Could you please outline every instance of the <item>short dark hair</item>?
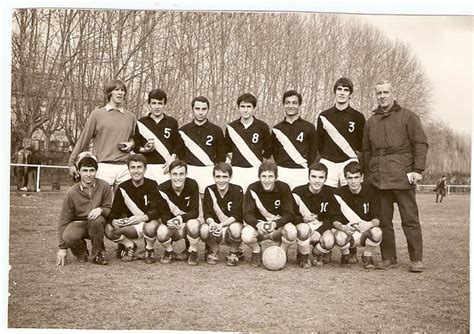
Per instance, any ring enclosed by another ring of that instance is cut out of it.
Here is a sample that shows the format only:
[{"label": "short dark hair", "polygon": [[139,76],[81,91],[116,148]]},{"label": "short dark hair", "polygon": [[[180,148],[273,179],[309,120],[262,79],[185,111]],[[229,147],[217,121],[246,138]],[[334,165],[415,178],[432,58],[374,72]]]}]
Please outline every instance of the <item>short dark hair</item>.
[{"label": "short dark hair", "polygon": [[320,162],[314,162],[309,166],[308,171],[308,176],[310,175],[312,170],[317,171],[321,171],[325,172],[325,175],[327,178],[328,170],[327,166]]},{"label": "short dark hair", "polygon": [[257,100],[255,96],[249,93],[243,93],[245,94],[240,95],[237,100],[237,106],[241,106],[239,105],[243,102],[247,103],[251,103],[253,106],[255,108],[257,104]]},{"label": "short dark hair", "polygon": [[222,162],[220,162],[216,164],[215,165],[213,168],[213,176],[215,176],[215,172],[217,171],[226,172],[229,174],[229,177],[232,177],[233,169],[232,171],[232,166],[228,163]]},{"label": "short dark hair", "polygon": [[136,162],[142,162],[145,168],[147,165],[147,160],[143,154],[137,153],[139,154],[131,154],[128,159],[127,162],[127,167],[130,167],[130,163],[133,161]]},{"label": "short dark hair", "polygon": [[353,92],[353,84],[351,80],[347,78],[343,77],[341,78],[339,78],[335,83],[333,88],[333,92],[335,93],[338,86],[339,87],[340,86],[349,88],[350,94],[354,93]]},{"label": "short dark hair", "polygon": [[169,166],[169,173],[171,173],[172,169],[179,167],[184,167],[186,172],[187,172],[187,163],[184,161],[179,159],[175,159],[177,160],[172,161]]},{"label": "short dark hair", "polygon": [[344,174],[344,176],[346,176],[348,172],[352,174],[361,173],[362,176],[362,169],[360,164],[356,161],[352,161],[346,165],[343,170]]},{"label": "short dark hair", "polygon": [[167,102],[167,94],[161,89],[152,89],[148,94],[148,104],[150,104],[152,98],[153,99],[160,100],[164,100],[164,103],[166,106]]},{"label": "short dark hair", "polygon": [[200,102],[206,103],[208,108],[210,108],[210,103],[208,99],[206,97],[202,96],[197,96],[199,97],[196,97],[192,100],[191,105],[193,109],[194,107],[195,102],[199,101]]},{"label": "short dark hair", "polygon": [[266,171],[270,171],[274,173],[275,177],[279,176],[278,175],[278,169],[276,163],[271,160],[267,160],[263,162],[262,163],[259,167],[258,172],[258,174],[259,178],[261,174]]},{"label": "short dark hair", "polygon": [[298,97],[299,105],[303,104],[302,103],[302,95],[295,90],[287,90],[283,95],[282,102],[284,105],[286,98],[287,98],[291,96],[296,96]]},{"label": "short dark hair", "polygon": [[114,79],[106,84],[105,89],[104,89],[107,102],[111,101],[110,100],[112,91],[116,89],[116,88],[120,88],[124,89],[125,93],[126,96],[127,92],[127,88],[126,85],[122,80],[118,79]]},{"label": "short dark hair", "polygon": [[90,156],[87,156],[83,158],[78,162],[78,170],[80,171],[83,166],[86,167],[93,167],[97,172],[98,167],[98,163],[97,162],[94,158]]}]

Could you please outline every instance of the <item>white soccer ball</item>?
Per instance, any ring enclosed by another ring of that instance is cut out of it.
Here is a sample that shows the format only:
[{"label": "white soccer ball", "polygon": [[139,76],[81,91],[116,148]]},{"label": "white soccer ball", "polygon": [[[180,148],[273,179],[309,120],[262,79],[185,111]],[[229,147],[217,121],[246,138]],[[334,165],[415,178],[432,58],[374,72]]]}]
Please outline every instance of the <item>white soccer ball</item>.
[{"label": "white soccer ball", "polygon": [[262,263],[265,268],[269,270],[275,271],[280,270],[285,266],[287,260],[285,251],[281,247],[273,245],[269,247],[263,252],[262,257]]}]

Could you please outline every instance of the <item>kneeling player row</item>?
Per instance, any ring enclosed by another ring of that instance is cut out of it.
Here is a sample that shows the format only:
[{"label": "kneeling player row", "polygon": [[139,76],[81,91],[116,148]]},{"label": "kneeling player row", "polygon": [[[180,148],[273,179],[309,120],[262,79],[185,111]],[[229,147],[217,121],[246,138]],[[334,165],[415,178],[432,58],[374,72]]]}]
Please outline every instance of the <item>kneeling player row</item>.
[{"label": "kneeling player row", "polygon": [[[357,162],[348,163],[343,172],[349,184],[334,192],[324,184],[327,174],[327,167],[319,162],[309,166],[308,183],[291,190],[287,184],[278,180],[277,166],[271,161],[264,161],[258,169],[258,181],[250,184],[244,196],[241,186],[231,183],[232,167],[226,163],[217,163],[213,170],[214,184],[205,188],[201,216],[198,186],[195,180],[187,177],[187,164],[179,159],[172,162],[169,169],[170,179],[158,186],[156,182],[144,177],[147,164],[146,160],[140,153],[130,156],[128,163],[131,179],[119,185],[110,209],[110,197],[101,180],[95,179],[96,161],[92,158],[83,158],[78,165],[82,180],[69,190],[63,206],[59,228],[60,249],[58,253],[58,264],[64,264],[68,247],[81,261],[87,258],[86,238],[91,238],[93,263],[106,264],[103,240],[103,232],[111,240],[119,244],[121,259],[126,262],[135,259],[136,239],[145,238],[145,263],[155,263],[154,247],[156,239],[164,249],[160,263],[171,263],[177,256],[173,250],[173,242],[184,238],[186,242],[188,264],[197,265],[197,247],[200,239],[206,244],[205,260],[211,265],[218,261],[219,244],[223,241],[231,247],[226,264],[235,266],[243,259],[242,244],[248,245],[252,252],[250,264],[259,267],[261,260],[261,241],[267,239],[276,241],[285,252],[292,243],[297,243],[297,262],[303,268],[322,265],[324,254],[328,254],[336,244],[342,251],[341,265],[347,265],[352,262],[350,248],[364,246],[363,261],[368,269],[373,267],[372,251],[380,242],[382,237],[379,225],[379,206],[373,191],[363,184],[360,166]],[[89,213],[79,210],[71,215],[71,209],[80,203],[78,196],[90,201],[88,208],[93,208]],[[79,219],[81,215],[87,219]]]}]

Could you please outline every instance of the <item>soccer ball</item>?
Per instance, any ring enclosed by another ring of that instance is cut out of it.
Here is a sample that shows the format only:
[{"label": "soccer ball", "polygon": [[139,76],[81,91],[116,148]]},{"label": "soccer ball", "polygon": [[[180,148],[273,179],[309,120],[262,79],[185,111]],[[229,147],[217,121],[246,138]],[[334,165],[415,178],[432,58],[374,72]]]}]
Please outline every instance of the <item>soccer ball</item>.
[{"label": "soccer ball", "polygon": [[263,252],[262,257],[262,263],[265,268],[269,270],[275,271],[280,270],[285,267],[286,261],[286,254],[284,250],[280,247],[275,245],[269,247]]}]

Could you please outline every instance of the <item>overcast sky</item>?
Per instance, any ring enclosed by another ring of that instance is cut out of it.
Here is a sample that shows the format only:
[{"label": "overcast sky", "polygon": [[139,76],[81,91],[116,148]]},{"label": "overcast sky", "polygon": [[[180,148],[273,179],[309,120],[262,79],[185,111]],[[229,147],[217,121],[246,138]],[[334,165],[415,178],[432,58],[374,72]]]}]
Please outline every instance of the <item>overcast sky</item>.
[{"label": "overcast sky", "polygon": [[474,39],[473,28],[474,18],[470,16],[415,16],[361,15],[368,21],[379,28],[389,37],[407,43],[418,57],[432,85],[433,91],[433,114],[450,124],[452,128],[465,133],[470,133],[472,125],[471,115],[473,110],[473,47]]}]

